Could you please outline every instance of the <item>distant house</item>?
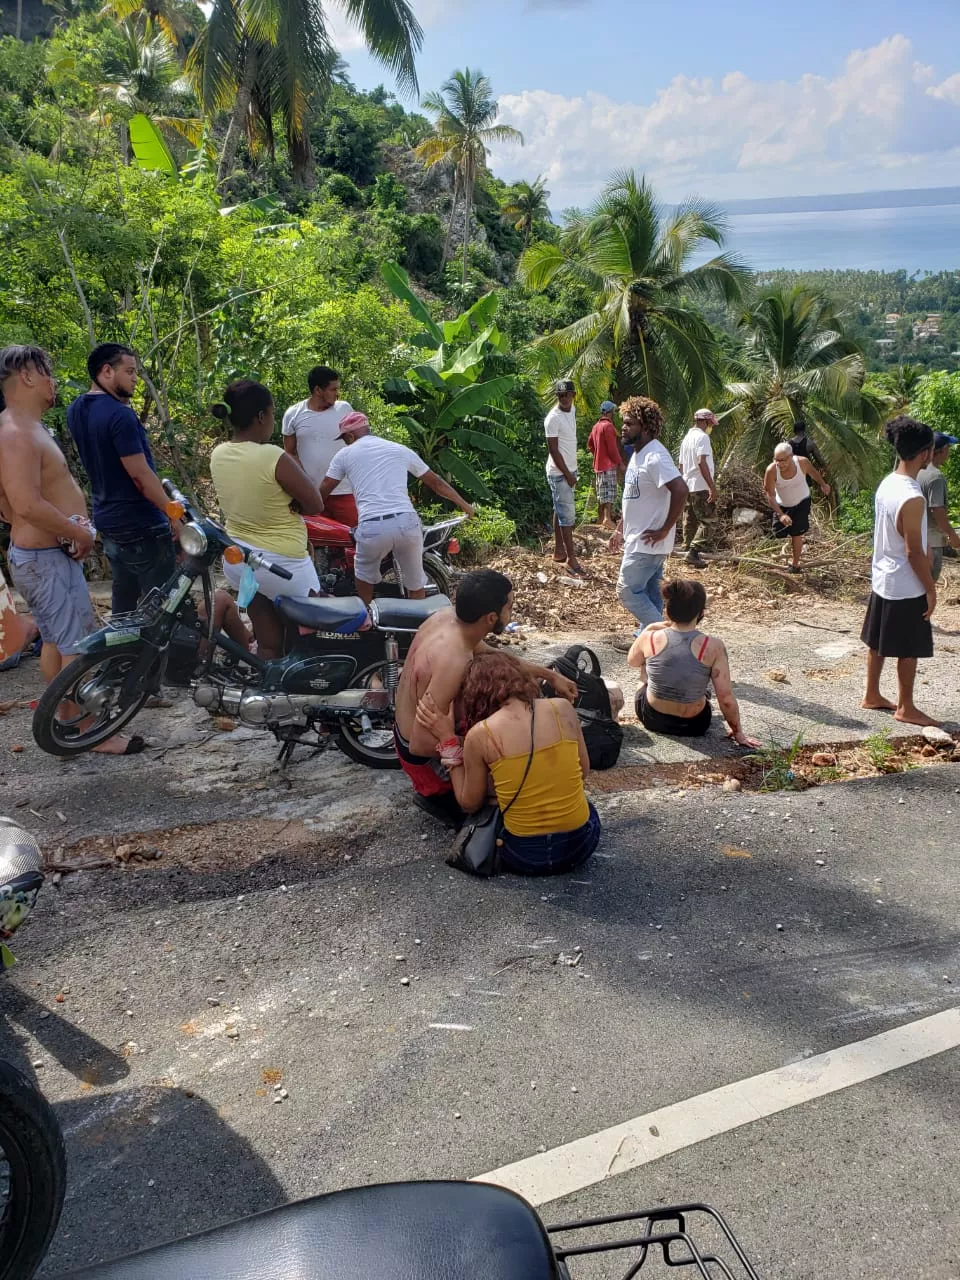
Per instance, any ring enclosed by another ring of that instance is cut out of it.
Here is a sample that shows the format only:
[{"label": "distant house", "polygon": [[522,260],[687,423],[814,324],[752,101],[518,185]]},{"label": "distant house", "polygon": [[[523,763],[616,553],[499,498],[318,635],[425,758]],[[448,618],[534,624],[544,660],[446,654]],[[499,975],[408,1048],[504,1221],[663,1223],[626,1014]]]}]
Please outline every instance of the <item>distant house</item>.
[{"label": "distant house", "polygon": [[887,327],[895,327],[902,317],[900,313],[887,313],[885,316],[885,323]]},{"label": "distant house", "polygon": [[896,344],[895,340],[891,339],[876,339],[876,346],[885,352],[890,351],[895,348]]},{"label": "distant house", "polygon": [[923,321],[915,321],[912,328],[914,340],[921,341],[940,336],[942,317],[942,313],[928,313]]}]

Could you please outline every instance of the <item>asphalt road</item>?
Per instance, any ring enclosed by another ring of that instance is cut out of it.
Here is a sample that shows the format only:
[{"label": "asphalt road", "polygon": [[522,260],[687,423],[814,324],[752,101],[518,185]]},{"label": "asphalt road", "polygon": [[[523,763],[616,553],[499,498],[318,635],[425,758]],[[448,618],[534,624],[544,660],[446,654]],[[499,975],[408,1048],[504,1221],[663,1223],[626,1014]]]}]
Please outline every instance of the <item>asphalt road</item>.
[{"label": "asphalt road", "polygon": [[[396,780],[349,772],[366,787],[339,845],[329,824],[317,855],[207,873],[162,865],[65,877],[17,939],[22,964],[3,993],[2,1046],[40,1079],[67,1130],[71,1189],[46,1276],[298,1197],[357,1183],[402,1178],[473,1176],[724,1085],[812,1057],[954,1006],[960,977],[956,831],[960,808],[960,771],[948,766],[792,795],[651,792],[600,799],[606,834],[591,868],[569,880],[473,882],[442,865],[447,836],[405,803]],[[718,1136],[582,1190],[544,1211],[550,1219],[682,1199],[709,1199],[726,1213],[765,1277],[830,1280],[872,1275],[955,1279],[960,1273],[957,1186],[958,1056],[956,1049]],[[323,806],[302,779],[287,799],[224,786],[188,796],[153,763],[100,802],[170,819]],[[76,777],[58,783],[72,828],[95,827],[96,765],[83,792]],[[57,778],[44,773],[35,784],[45,823]]]}]

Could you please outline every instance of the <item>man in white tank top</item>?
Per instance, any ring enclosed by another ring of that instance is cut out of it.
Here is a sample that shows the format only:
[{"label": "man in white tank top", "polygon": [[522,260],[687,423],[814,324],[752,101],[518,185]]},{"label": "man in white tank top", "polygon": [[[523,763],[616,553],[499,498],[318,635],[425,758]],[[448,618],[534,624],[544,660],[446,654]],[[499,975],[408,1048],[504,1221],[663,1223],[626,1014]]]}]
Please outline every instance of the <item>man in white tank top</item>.
[{"label": "man in white tank top", "polygon": [[[932,457],[933,433],[929,427],[906,416],[893,419],[886,427],[887,438],[897,451],[898,465],[881,483],[876,491],[872,592],[860,639],[869,647],[866,692],[861,705],[868,710],[893,710],[896,721],[924,726],[938,723],[915,706],[913,699],[918,659],[933,656],[932,617],[938,599],[927,549],[927,503],[916,477]],[[897,658],[898,698],[896,704],[883,697],[879,689],[885,658]]]},{"label": "man in white tank top", "polygon": [[805,537],[809,530],[811,500],[808,478],[818,485],[824,495],[829,495],[831,488],[807,457],[795,457],[790,443],[782,442],[774,449],[774,461],[767,467],[764,478],[764,486],[768,502],[773,510],[773,536],[791,539],[792,561],[788,571],[795,574],[800,572],[799,566]]}]

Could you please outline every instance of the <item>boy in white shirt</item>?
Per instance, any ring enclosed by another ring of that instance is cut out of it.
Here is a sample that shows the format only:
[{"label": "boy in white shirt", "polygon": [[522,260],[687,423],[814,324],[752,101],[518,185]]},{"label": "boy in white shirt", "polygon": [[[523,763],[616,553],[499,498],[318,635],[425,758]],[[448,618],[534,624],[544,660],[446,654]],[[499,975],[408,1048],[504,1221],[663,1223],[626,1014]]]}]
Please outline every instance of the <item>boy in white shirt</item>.
[{"label": "boy in white shirt", "polygon": [[[339,375],[335,369],[320,365],[309,370],[307,381],[310,394],[307,399],[286,409],[282,422],[283,449],[298,461],[308,476],[318,488],[327,474],[328,466],[333,457],[344,446],[337,432],[341,421],[353,410],[349,403],[339,398]],[[325,515],[353,529],[357,523],[357,509],[349,481],[343,481],[331,494],[325,505]]]},{"label": "boy in white shirt", "polygon": [[375,586],[381,581],[381,562],[392,553],[408,598],[424,598],[426,582],[422,564],[423,548],[423,529],[409,497],[407,476],[413,474],[432,490],[472,517],[474,508],[440,477],[412,450],[403,445],[373,436],[367,416],[353,411],[339,423],[338,436],[345,446],[334,455],[319,489],[325,504],[342,480],[349,480],[358,508],[358,521],[355,532],[356,552],[354,571],[358,595],[369,605],[373,599]]}]

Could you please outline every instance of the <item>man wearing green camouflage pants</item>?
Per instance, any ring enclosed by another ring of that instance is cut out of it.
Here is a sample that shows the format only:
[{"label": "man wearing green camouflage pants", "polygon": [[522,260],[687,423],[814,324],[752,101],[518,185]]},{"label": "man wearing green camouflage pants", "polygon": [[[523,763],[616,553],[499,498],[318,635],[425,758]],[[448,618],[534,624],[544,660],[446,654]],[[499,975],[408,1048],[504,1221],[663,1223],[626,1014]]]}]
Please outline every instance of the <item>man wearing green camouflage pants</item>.
[{"label": "man wearing green camouflage pants", "polygon": [[705,563],[700,550],[712,546],[716,516],[716,488],[714,478],[715,467],[710,435],[717,421],[711,410],[703,408],[696,411],[693,424],[681,443],[679,455],[679,468],[689,490],[689,497],[684,511],[683,528],[683,542],[688,563],[696,567],[704,567]]}]

